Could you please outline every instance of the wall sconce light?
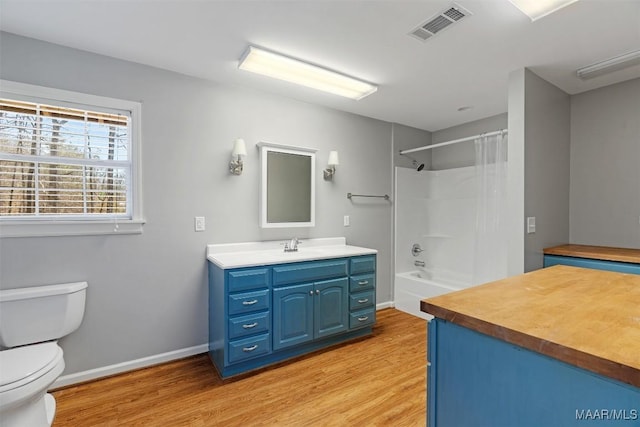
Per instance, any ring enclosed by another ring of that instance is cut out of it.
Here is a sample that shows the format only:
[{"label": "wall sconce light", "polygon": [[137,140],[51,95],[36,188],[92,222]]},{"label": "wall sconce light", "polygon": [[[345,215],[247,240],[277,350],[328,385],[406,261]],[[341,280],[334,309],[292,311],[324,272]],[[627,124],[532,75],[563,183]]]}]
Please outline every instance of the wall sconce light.
[{"label": "wall sconce light", "polygon": [[324,173],[324,179],[327,180],[332,180],[335,173],[335,166],[340,164],[339,163],[338,152],[336,151],[330,151],[329,155],[328,164],[328,168],[323,171]]},{"label": "wall sconce light", "polygon": [[229,165],[230,173],[234,175],[241,175],[243,171],[243,162],[241,156],[246,156],[247,154],[245,142],[243,139],[235,139],[232,152],[232,159]]}]

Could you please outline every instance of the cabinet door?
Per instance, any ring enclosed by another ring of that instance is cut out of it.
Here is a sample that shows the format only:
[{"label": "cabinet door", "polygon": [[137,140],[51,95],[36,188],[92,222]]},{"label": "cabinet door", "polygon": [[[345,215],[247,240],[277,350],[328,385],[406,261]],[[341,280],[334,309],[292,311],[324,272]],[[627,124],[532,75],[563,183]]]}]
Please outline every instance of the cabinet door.
[{"label": "cabinet door", "polygon": [[314,337],[319,338],[348,330],[349,315],[348,294],[348,278],[341,278],[315,283],[314,308],[314,322],[315,326]]},{"label": "cabinet door", "polygon": [[299,344],[309,341],[313,339],[313,283],[293,286],[275,288],[273,292],[273,346],[274,350],[280,349]]}]

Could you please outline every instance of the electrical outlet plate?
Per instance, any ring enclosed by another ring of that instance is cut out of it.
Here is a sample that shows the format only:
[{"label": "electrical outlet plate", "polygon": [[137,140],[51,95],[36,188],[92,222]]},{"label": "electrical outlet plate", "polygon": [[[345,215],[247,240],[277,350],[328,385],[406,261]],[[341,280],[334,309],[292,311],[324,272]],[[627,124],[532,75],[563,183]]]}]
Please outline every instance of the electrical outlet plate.
[{"label": "electrical outlet plate", "polygon": [[535,233],[536,229],[536,218],[534,217],[527,217],[527,234],[531,234]]}]

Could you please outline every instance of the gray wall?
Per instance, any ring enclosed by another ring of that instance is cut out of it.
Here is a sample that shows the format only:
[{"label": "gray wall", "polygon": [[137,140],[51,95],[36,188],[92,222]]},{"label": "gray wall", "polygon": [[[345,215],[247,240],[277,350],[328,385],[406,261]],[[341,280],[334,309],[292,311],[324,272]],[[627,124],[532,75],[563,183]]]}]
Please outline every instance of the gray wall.
[{"label": "gray wall", "polygon": [[[509,264],[508,273],[512,275],[541,268],[543,264],[542,248],[569,242],[569,177],[570,133],[570,96],[526,69],[518,69],[509,75],[509,114],[508,121],[509,131],[508,198],[509,210]],[[528,216],[536,216],[536,231],[532,234],[526,234],[525,221]]]},{"label": "gray wall", "polygon": [[524,273],[524,235],[523,222],[524,218],[525,158],[525,81],[526,69],[519,69],[510,73],[508,85],[508,127],[509,131],[508,140],[508,171],[507,190],[508,218],[507,222],[508,246],[508,276]]},{"label": "gray wall", "polygon": [[[440,143],[483,133],[504,129],[508,126],[507,119],[507,113],[497,115],[493,116],[433,132],[432,137],[432,144]],[[428,150],[432,152],[432,170],[439,170],[471,166],[475,165],[475,147],[472,141],[469,141]]]},{"label": "gray wall", "polygon": [[640,78],[572,96],[571,101],[571,166],[570,237],[571,243],[636,248],[640,248]]},{"label": "gray wall", "polygon": [[[391,124],[240,88],[220,86],[207,81],[4,33],[0,34],[0,75],[3,79],[142,102],[142,151],[144,215],[147,222],[141,235],[27,238],[0,239],[0,287],[11,288],[84,280],[89,282],[85,319],[79,330],[62,340],[68,374],[207,343],[207,292],[205,244],[278,239],[345,236],[350,244],[378,249],[378,304],[391,299],[392,205],[387,202],[349,202],[345,193],[392,194]],[[260,141],[317,148],[317,227],[310,229],[259,229],[258,222],[259,159],[254,144]],[[243,176],[231,176],[227,170],[234,138],[245,138],[248,150]],[[340,163],[333,181],[324,181],[321,176],[331,150],[339,150]],[[193,228],[194,216],[206,216],[206,231],[195,233]],[[343,227],[343,215],[351,215],[351,227]]]},{"label": "gray wall", "polygon": [[524,209],[525,217],[536,217],[536,233],[525,235],[525,272],[543,267],[543,248],[569,242],[569,201],[570,111],[570,98],[568,94],[539,77],[527,69],[525,75],[525,178]]},{"label": "gray wall", "polygon": [[420,162],[425,164],[425,170],[430,169],[432,159],[431,150],[426,150],[420,151],[406,155],[401,155],[398,153],[402,150],[425,146],[431,144],[432,136],[431,132],[410,127],[398,124],[393,124],[393,156],[394,166],[400,167],[415,168],[412,160],[416,161],[419,166]]}]

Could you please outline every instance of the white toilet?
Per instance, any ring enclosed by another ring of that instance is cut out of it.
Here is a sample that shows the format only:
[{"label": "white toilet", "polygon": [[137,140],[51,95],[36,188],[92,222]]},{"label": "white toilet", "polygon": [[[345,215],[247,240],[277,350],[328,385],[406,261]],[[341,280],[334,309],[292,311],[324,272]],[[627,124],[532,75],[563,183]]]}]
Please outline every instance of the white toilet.
[{"label": "white toilet", "polygon": [[87,282],[74,283],[5,290],[0,290],[0,427],[30,427],[51,426],[55,413],[55,399],[46,391],[63,371],[65,366],[62,349],[57,345],[56,340],[76,330],[83,320]]}]

